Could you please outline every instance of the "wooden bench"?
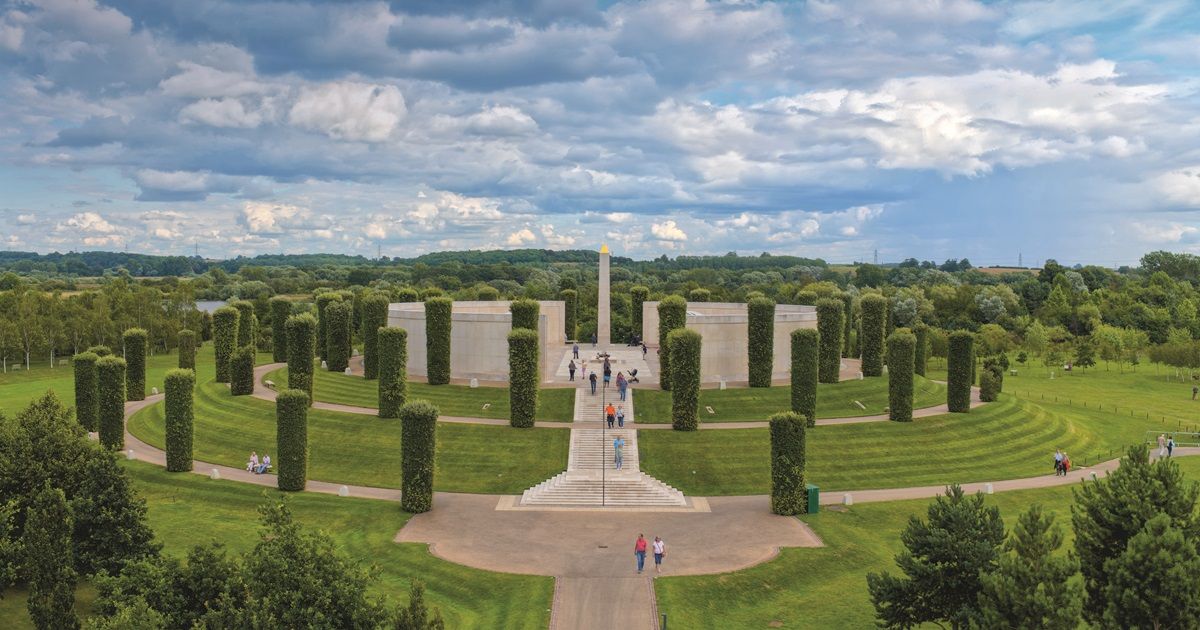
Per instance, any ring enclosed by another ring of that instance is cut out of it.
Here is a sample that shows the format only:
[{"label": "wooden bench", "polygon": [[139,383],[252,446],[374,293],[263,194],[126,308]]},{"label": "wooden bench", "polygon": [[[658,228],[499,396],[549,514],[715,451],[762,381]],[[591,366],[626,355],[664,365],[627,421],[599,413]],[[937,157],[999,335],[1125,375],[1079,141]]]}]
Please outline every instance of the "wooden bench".
[{"label": "wooden bench", "polygon": [[271,389],[275,389],[275,383],[271,380],[264,380],[264,384],[267,388]]}]

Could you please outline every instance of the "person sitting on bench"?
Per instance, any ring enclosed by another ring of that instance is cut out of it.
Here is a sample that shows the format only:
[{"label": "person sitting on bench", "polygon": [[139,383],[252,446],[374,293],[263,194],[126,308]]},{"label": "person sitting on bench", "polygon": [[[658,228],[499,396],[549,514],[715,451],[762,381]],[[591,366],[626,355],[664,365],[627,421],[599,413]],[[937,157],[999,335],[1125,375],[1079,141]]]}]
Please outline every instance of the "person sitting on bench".
[{"label": "person sitting on bench", "polygon": [[252,453],[246,466],[246,471],[250,472],[254,472],[259,465],[259,458],[256,452],[252,450]]},{"label": "person sitting on bench", "polygon": [[271,459],[268,454],[264,454],[261,462],[255,471],[255,473],[260,474],[265,474],[271,467]]}]

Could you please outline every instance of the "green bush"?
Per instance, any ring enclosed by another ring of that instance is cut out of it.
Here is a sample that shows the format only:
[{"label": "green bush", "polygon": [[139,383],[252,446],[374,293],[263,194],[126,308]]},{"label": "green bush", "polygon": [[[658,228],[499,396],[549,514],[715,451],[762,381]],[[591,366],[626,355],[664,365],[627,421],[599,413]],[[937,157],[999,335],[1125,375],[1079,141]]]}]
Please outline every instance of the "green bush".
[{"label": "green bush", "polygon": [[[33,627],[54,630],[78,630],[80,621],[74,610],[77,573],[74,566],[76,562],[72,543],[75,520],[63,490],[52,486],[47,479],[28,507],[21,541],[21,553],[28,590],[26,606]],[[13,548],[6,536],[6,547]],[[9,622],[17,622],[11,616]]]},{"label": "green bush", "polygon": [[898,328],[887,338],[887,360],[889,383],[889,417],[891,421],[911,422],[913,418],[914,372],[914,359],[916,336],[904,328]]},{"label": "green bush", "polygon": [[395,291],[395,298],[397,302],[406,303],[411,303],[421,301],[420,293],[416,289],[409,287],[405,287]]},{"label": "green bush", "polygon": [[302,390],[286,389],[279,392],[276,399],[277,439],[277,486],[280,491],[302,491],[306,488],[308,451],[307,432],[307,414],[309,403],[309,395]]},{"label": "green bush", "polygon": [[178,334],[178,368],[196,370],[195,360],[197,347],[197,332],[186,329],[181,329]]},{"label": "green bush", "polygon": [[769,419],[769,425],[771,448],[771,476],[772,480],[771,507],[773,513],[783,515],[794,515],[807,513],[807,496],[805,476],[806,456],[805,429],[805,419],[800,414],[792,412],[773,414]]},{"label": "green bush", "polygon": [[643,305],[649,296],[649,290],[646,286],[635,286],[630,289],[630,305],[631,327],[634,333],[644,338],[645,334],[643,322]]},{"label": "green bush", "polygon": [[287,361],[287,345],[286,322],[291,313],[292,303],[285,298],[277,296],[269,300],[271,323],[271,334],[273,361],[278,363]]},{"label": "green bush", "polygon": [[796,292],[795,299],[796,303],[800,305],[815,306],[819,298],[815,292],[803,289]]},{"label": "green bush", "polygon": [[449,384],[451,372],[451,359],[452,301],[444,297],[434,297],[425,301],[427,360],[427,380],[430,385]]},{"label": "green bush", "polygon": [[983,360],[983,370],[979,373],[980,400],[986,402],[994,402],[1002,391],[1004,372],[1007,362],[1005,354],[997,357],[988,357]]},{"label": "green bush", "polygon": [[432,504],[435,462],[436,432],[438,411],[436,407],[424,400],[405,404],[400,411],[401,426],[402,472],[402,509],[411,513],[418,513],[430,511]]},{"label": "green bush", "polygon": [[105,345],[96,345],[88,348],[85,352],[89,352],[95,354],[99,357],[103,357],[112,355],[112,351],[110,347]]},{"label": "green bush", "polygon": [[926,324],[918,323],[913,328],[913,332],[915,336],[914,369],[914,373],[921,376],[925,376],[926,372],[929,343],[928,334],[930,329]]},{"label": "green bush", "polygon": [[215,380],[219,383],[230,383],[230,359],[234,351],[238,346],[237,342],[240,316],[239,310],[228,306],[217,309],[213,314],[213,341],[216,376]]},{"label": "green bush", "polygon": [[388,326],[388,314],[389,302],[385,296],[378,294],[372,294],[362,299],[362,327],[361,332],[364,350],[363,355],[364,377],[368,379],[374,379],[378,377],[379,354],[377,337],[379,329]]},{"label": "green bush", "polygon": [[126,400],[126,361],[120,357],[109,356],[100,358],[96,363],[97,373],[98,404],[97,421],[100,445],[110,450],[121,450],[124,446],[124,408]]},{"label": "green bush", "polygon": [[567,340],[575,340],[578,327],[578,292],[573,289],[565,289],[560,292],[560,297],[564,303],[565,316],[564,323],[564,333]]},{"label": "green bush", "polygon": [[332,303],[326,307],[325,312],[327,322],[326,331],[326,360],[328,370],[332,372],[343,372],[348,367],[352,348],[351,344],[352,308],[351,304],[343,300]]},{"label": "green bush", "polygon": [[257,317],[253,303],[247,300],[236,300],[229,305],[238,310],[240,315],[237,339],[237,345],[240,347],[249,345],[257,348]]},{"label": "green bush", "polygon": [[165,377],[165,435],[166,471],[179,472],[191,471],[193,467],[193,452],[194,396],[195,374],[192,370],[179,368],[168,371]]},{"label": "green bush", "polygon": [[230,360],[231,372],[230,392],[234,396],[249,395],[253,393],[254,385],[254,367],[256,355],[256,349],[251,346],[241,346],[235,350]]},{"label": "green bush", "polygon": [[859,345],[862,353],[861,368],[864,376],[873,377],[882,375],[883,363],[883,349],[887,315],[887,300],[882,296],[875,294],[868,294],[861,299],[861,329],[859,339]]},{"label": "green bush", "polygon": [[948,336],[947,379],[947,404],[950,412],[958,412],[965,413],[970,411],[972,377],[974,359],[973,346],[974,336],[969,332],[960,330],[952,333]]},{"label": "green bush", "polygon": [[306,313],[290,316],[285,325],[287,339],[288,389],[304,391],[308,394],[311,404],[313,388],[313,377],[315,357],[317,322],[313,315]]},{"label": "green bush", "polygon": [[508,334],[509,360],[509,370],[510,425],[519,428],[530,428],[534,426],[538,396],[539,340],[536,332],[518,327]]},{"label": "green bush", "polygon": [[437,287],[427,287],[421,290],[420,295],[421,300],[426,301],[432,298],[439,297],[443,297],[445,294],[443,290]]},{"label": "green bush", "polygon": [[689,291],[687,299],[690,302],[694,302],[703,303],[711,301],[712,294],[709,289],[701,288],[696,288]]},{"label": "green bush", "polygon": [[406,381],[407,377],[406,367],[407,363],[407,331],[402,328],[387,327],[379,330],[378,335],[379,354],[378,414],[380,418],[398,418],[400,409],[407,401]]},{"label": "green bush", "polygon": [[537,301],[529,299],[514,300],[510,304],[510,310],[512,318],[511,323],[512,329],[528,329],[537,332],[539,326],[540,306]]},{"label": "green bush", "polygon": [[124,331],[122,338],[126,363],[126,394],[129,401],[137,401],[144,400],[146,395],[146,360],[148,335],[146,330],[138,328],[134,328]]},{"label": "green bush", "polygon": [[659,322],[658,327],[659,353],[659,377],[661,390],[671,390],[670,354],[666,339],[673,330],[686,328],[687,302],[680,296],[672,295],[664,298],[658,305]]},{"label": "green bush", "polygon": [[331,304],[335,302],[339,302],[343,299],[340,294],[335,292],[326,292],[316,296],[315,301],[317,308],[317,318],[318,322],[317,333],[317,352],[322,361],[327,361],[327,341],[328,337],[327,333],[328,325],[326,313],[326,308]]},{"label": "green bush", "polygon": [[672,423],[674,429],[692,431],[698,429],[698,408],[701,374],[700,375],[702,337],[698,332],[684,328],[672,330],[668,335],[666,351],[670,353],[670,363],[672,386]]},{"label": "green bush", "polygon": [[748,326],[748,370],[750,387],[770,387],[773,373],[774,353],[773,343],[774,337],[775,302],[767,297],[751,299],[747,304]]},{"label": "green bush", "polygon": [[74,356],[72,362],[74,375],[75,405],[76,418],[80,425],[89,431],[97,431],[98,395],[97,370],[96,362],[101,358],[92,352],[84,352]]},{"label": "green bush", "polygon": [[819,357],[819,380],[823,383],[837,383],[840,379],[842,333],[843,329],[843,306],[840,300],[826,298],[818,301],[817,308],[820,359]]},{"label": "green bush", "polygon": [[791,410],[805,418],[809,426],[815,426],[815,421],[819,367],[819,334],[817,329],[794,329],[791,334]]},{"label": "green bush", "polygon": [[499,292],[495,287],[484,285],[477,288],[476,300],[481,301],[499,301]]},{"label": "green bush", "polygon": [[854,296],[847,292],[842,292],[839,297],[843,303],[843,323],[842,356],[847,358],[852,357],[851,348],[853,325],[853,314]]}]

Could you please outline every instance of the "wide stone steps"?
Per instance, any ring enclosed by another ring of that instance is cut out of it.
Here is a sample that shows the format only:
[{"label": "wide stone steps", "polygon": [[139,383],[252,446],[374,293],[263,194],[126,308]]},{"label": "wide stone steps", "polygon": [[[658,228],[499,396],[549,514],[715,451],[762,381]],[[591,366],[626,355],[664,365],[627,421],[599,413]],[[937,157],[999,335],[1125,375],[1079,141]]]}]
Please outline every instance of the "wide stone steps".
[{"label": "wide stone steps", "polygon": [[602,468],[612,469],[614,454],[612,442],[619,437],[625,441],[625,445],[622,449],[623,459],[623,470],[636,471],[640,470],[636,446],[636,431],[631,428],[607,430],[599,428],[593,429],[572,429],[568,471],[577,471],[598,470]]},{"label": "wide stone steps", "polygon": [[686,497],[678,490],[642,473],[607,478],[602,481],[599,475],[583,475],[565,472],[525,491],[520,504],[530,506],[596,506],[631,507],[682,507],[687,505]]}]

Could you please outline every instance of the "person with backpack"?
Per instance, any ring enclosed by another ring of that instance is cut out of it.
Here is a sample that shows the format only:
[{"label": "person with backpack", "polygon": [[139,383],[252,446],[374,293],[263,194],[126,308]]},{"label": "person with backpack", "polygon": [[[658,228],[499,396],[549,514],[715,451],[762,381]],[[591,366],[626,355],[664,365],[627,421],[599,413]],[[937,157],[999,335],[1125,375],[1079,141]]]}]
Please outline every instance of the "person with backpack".
[{"label": "person with backpack", "polygon": [[591,394],[594,395],[596,394],[597,382],[597,377],[594,371],[589,375],[589,379],[591,390]]}]

